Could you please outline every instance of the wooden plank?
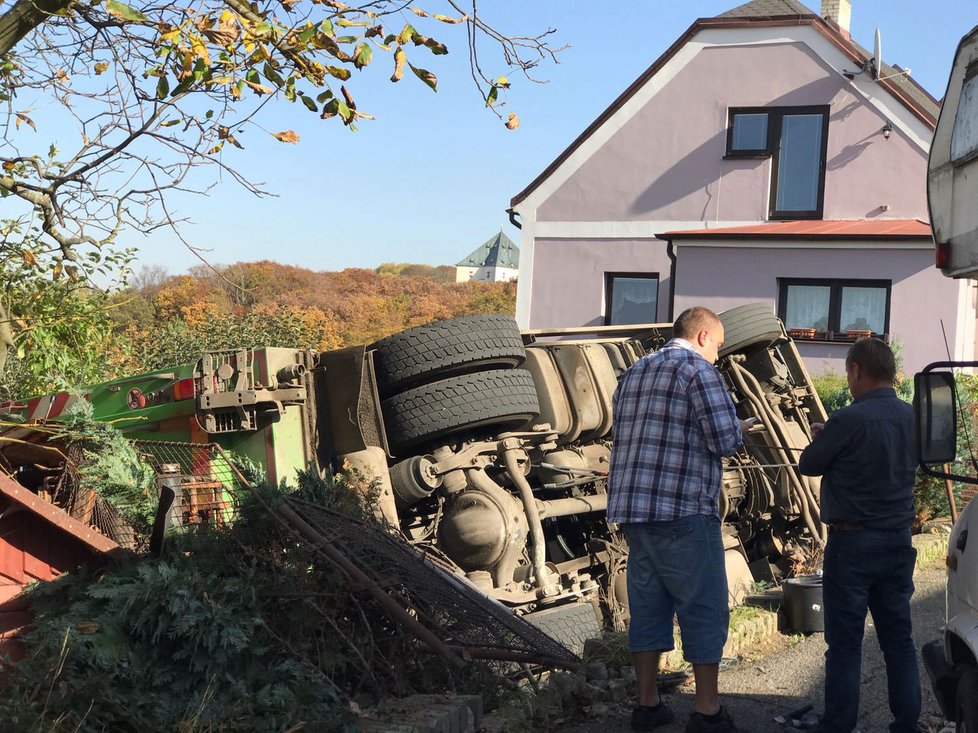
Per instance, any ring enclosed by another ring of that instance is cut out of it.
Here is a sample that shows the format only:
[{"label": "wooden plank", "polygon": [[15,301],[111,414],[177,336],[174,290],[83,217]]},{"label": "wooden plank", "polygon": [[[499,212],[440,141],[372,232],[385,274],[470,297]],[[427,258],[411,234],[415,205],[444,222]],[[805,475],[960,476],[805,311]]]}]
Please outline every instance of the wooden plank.
[{"label": "wooden plank", "polygon": [[0,474],[0,494],[19,504],[56,527],[76,538],[92,550],[102,553],[110,553],[121,549],[117,543],[101,534],[91,527],[78,521],[56,506],[44,500],[3,474]]}]

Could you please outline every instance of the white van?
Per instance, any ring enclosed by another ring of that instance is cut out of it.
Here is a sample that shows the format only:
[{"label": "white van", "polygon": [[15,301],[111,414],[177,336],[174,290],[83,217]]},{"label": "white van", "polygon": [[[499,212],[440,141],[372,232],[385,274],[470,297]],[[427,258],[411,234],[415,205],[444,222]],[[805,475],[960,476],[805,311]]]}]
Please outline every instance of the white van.
[{"label": "white van", "polygon": [[[978,278],[978,26],[960,40],[931,149],[928,174],[928,199],[936,249],[936,264],[946,276],[956,278]],[[937,698],[947,718],[956,722],[959,731],[978,732],[978,500],[966,506],[953,528],[947,552],[947,616],[943,637],[926,644],[921,653]],[[973,456],[958,460],[958,417],[972,421],[971,415],[960,415],[952,369],[978,366],[978,362],[935,362],[915,377],[915,403],[918,456],[922,469],[934,475],[977,484],[978,463]]]}]

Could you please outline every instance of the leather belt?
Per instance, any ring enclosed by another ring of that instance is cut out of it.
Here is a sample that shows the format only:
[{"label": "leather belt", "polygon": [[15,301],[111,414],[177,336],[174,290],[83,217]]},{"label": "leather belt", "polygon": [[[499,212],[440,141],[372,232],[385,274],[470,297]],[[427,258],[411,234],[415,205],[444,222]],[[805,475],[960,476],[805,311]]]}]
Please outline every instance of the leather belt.
[{"label": "leather belt", "polygon": [[828,523],[828,533],[841,532],[862,531],[868,529],[867,527],[862,524],[847,522]]}]

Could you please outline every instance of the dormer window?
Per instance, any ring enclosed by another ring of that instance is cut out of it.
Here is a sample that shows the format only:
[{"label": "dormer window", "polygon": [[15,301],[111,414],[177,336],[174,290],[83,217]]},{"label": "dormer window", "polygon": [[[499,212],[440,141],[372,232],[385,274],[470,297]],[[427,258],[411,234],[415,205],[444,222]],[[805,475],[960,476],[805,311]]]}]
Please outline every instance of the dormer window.
[{"label": "dormer window", "polygon": [[829,109],[828,105],[812,107],[756,108],[730,108],[727,138],[727,157],[770,157],[772,174],[769,219],[817,219],[822,217]]}]

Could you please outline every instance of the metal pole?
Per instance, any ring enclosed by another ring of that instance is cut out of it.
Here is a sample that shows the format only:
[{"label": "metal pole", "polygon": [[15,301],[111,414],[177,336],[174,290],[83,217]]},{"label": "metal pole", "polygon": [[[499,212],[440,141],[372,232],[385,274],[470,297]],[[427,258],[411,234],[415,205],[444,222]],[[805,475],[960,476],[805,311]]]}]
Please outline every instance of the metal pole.
[{"label": "metal pole", "polygon": [[[952,523],[957,522],[957,513],[955,499],[953,492],[953,481],[949,478],[945,478],[945,484],[949,502],[950,512]],[[950,472],[950,465],[946,463],[944,465],[944,472],[949,475]]]}]

